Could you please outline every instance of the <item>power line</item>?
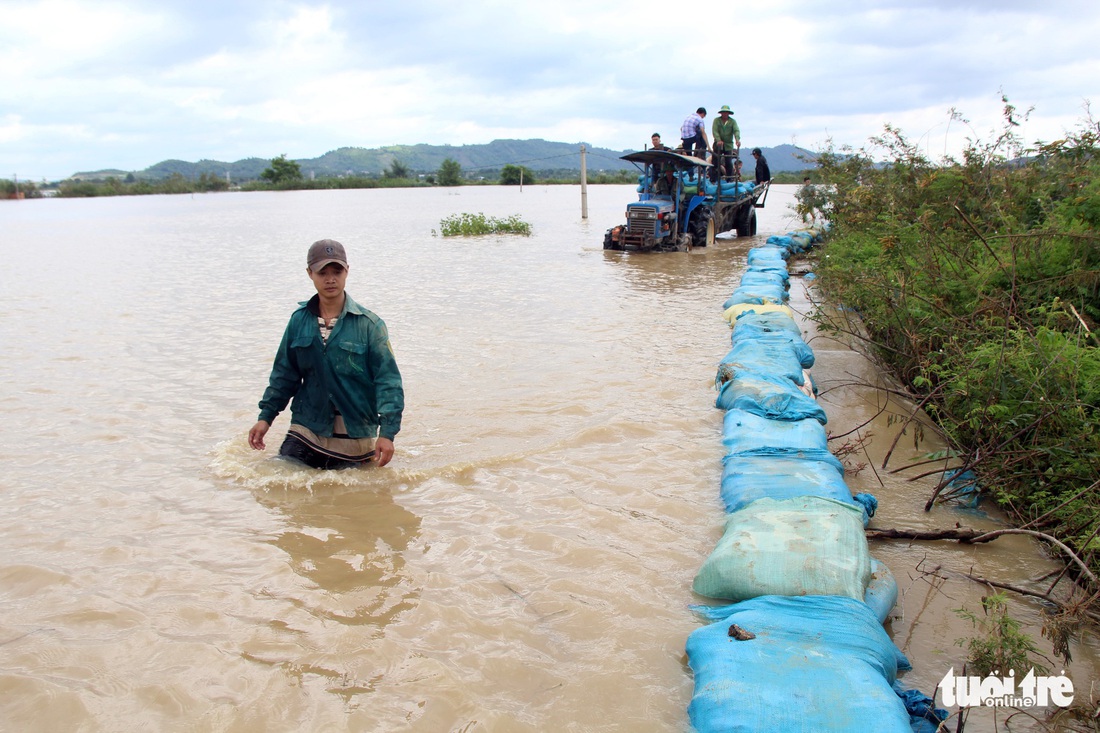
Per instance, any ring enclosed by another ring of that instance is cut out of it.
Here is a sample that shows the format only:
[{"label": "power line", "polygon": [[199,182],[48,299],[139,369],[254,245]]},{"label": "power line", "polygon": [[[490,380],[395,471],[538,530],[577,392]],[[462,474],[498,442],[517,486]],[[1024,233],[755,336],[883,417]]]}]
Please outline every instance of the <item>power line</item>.
[{"label": "power line", "polygon": [[[506,165],[516,165],[531,162],[537,162],[562,158],[572,158],[575,154],[560,154],[562,155],[549,156],[541,158],[530,159],[498,163],[498,164],[467,168],[466,170],[474,171],[481,170],[491,170],[500,168]],[[579,155],[579,151],[575,155]]]}]

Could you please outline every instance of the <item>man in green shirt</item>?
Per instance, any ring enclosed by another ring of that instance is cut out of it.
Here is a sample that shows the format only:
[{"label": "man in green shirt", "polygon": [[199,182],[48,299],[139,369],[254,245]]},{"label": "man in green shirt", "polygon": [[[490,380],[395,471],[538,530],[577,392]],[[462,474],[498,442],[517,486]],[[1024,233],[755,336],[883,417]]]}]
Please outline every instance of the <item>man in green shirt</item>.
[{"label": "man in green shirt", "polygon": [[403,385],[384,322],[377,315],[356,303],[345,291],[349,268],[344,246],[333,239],[315,241],[307,255],[307,272],[317,292],[292,314],[275,357],[268,387],[259,403],[259,418],[248,434],[249,445],[258,451],[265,448],[264,437],[276,417],[291,402],[291,423],[279,453],[315,468],[328,469],[360,466],[372,461],[384,467],[394,455],[393,440],[400,428],[404,404]]},{"label": "man in green shirt", "polygon": [[733,175],[733,159],[739,158],[739,151],[741,144],[739,127],[728,105],[723,105],[712,124],[712,130],[713,146],[716,164],[725,170],[725,175]]}]

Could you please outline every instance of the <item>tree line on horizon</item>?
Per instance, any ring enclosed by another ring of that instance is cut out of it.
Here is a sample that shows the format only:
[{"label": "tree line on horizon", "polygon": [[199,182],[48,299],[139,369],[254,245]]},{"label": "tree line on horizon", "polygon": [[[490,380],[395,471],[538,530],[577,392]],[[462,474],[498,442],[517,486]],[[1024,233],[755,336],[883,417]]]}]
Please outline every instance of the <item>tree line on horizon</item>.
[{"label": "tree line on horizon", "polygon": [[[540,178],[574,178],[580,170],[579,144],[555,143],[542,140],[498,140],[487,144],[463,146],[428,145],[395,146],[373,149],[342,147],[312,159],[293,159],[308,177],[359,177],[382,178],[395,160],[419,176],[436,175],[443,161],[449,158],[460,164],[467,180],[494,179],[504,165],[520,165],[536,172]],[[232,185],[257,180],[270,163],[270,158],[251,157],[232,162],[205,159],[197,162],[171,159],[162,161],[142,170],[129,171],[114,169],[74,173],[69,179],[103,181],[112,177],[124,180],[131,175],[138,179],[165,180],[179,175],[188,180],[196,180],[203,173],[216,178],[228,179]],[[806,168],[813,156],[812,152],[790,145],[763,147],[773,174]],[[634,170],[633,165],[620,159],[623,152],[587,147],[587,167],[590,175]],[[751,173],[753,162],[751,157],[745,156],[746,171]]]},{"label": "tree line on horizon", "polygon": [[[224,178],[204,172],[195,180],[190,180],[177,173],[164,180],[154,181],[135,177],[132,173],[122,178],[110,176],[103,180],[64,180],[57,186],[57,195],[63,197],[84,197],[218,192],[233,189],[248,191],[273,190],[387,188],[475,185],[572,184],[579,183],[579,173],[567,170],[537,173],[529,167],[507,164],[498,170],[482,171],[490,175],[464,172],[461,165],[453,159],[445,159],[436,172],[416,173],[398,159],[394,159],[381,175],[305,176],[299,163],[288,159],[285,154],[272,159],[269,166],[260,173],[258,180],[245,182],[234,187]],[[631,183],[636,176],[636,172],[618,171],[611,174],[602,172],[588,179],[591,184]]]}]

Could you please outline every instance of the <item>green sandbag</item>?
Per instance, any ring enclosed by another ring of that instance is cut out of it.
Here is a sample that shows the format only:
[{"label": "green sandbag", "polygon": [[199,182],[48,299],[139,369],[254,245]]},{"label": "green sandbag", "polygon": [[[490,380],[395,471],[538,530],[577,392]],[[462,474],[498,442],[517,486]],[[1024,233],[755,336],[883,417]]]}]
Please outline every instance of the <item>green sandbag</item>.
[{"label": "green sandbag", "polygon": [[822,497],[806,496],[786,499],[760,498],[729,516],[723,536],[694,579],[693,588],[696,593],[712,598],[739,601],[765,595],[797,596],[810,595],[846,596],[862,602],[871,576],[871,560],[864,532],[862,510],[857,506]]}]

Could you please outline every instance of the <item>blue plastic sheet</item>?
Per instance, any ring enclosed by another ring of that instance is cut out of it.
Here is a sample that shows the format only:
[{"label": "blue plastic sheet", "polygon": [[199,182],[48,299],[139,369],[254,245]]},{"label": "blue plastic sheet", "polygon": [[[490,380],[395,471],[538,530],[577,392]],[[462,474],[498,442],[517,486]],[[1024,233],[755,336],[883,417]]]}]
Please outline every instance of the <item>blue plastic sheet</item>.
[{"label": "blue plastic sheet", "polygon": [[[692,632],[687,641],[688,660],[694,674],[694,693],[688,711],[692,726],[701,733],[911,733],[909,712],[893,686],[899,669],[909,666],[864,602],[841,597],[810,596],[795,598],[765,596],[722,608],[706,609],[707,616],[722,620]],[[741,642],[730,634],[733,625],[755,636]]]},{"label": "blue plastic sheet", "polygon": [[899,682],[895,682],[893,686],[896,694],[900,697],[910,717],[910,724],[912,733],[937,733],[940,723],[947,720],[948,712],[943,709],[936,708],[933,699],[917,690],[903,688]]},{"label": "blue plastic sheet", "polygon": [[968,470],[961,473],[955,468],[944,472],[944,477],[950,479],[943,493],[953,495],[953,500],[962,506],[968,508],[977,508],[982,498],[980,486],[977,477],[973,471]]},{"label": "blue plastic sheet", "polygon": [[804,251],[810,248],[813,243],[813,237],[809,233],[802,231],[797,232],[789,232],[788,234],[791,238],[793,243]]},{"label": "blue plastic sheet", "polygon": [[823,424],[827,424],[827,416],[817,402],[802,392],[794,382],[787,378],[739,372],[721,386],[716,402],[717,407],[724,410],[740,409],[759,416],[779,420],[801,420],[807,418],[814,418]]}]

